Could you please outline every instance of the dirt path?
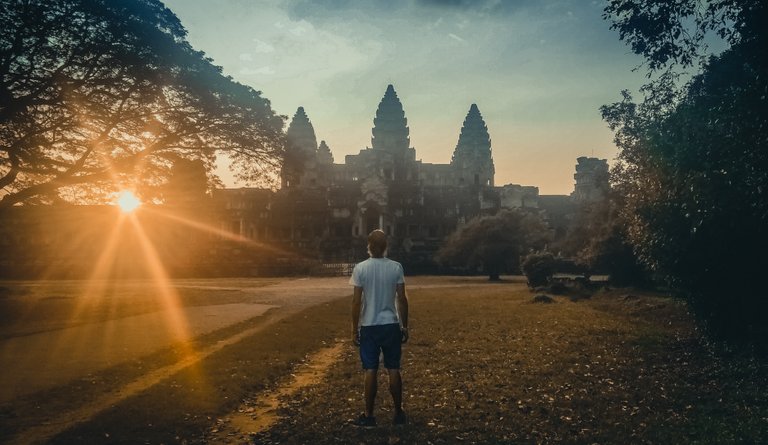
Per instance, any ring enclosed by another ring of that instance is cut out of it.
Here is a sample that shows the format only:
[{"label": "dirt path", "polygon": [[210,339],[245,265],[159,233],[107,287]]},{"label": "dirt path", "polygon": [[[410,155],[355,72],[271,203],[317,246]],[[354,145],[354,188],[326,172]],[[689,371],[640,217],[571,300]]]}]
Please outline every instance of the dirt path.
[{"label": "dirt path", "polygon": [[282,400],[293,396],[300,391],[310,386],[319,384],[326,375],[330,366],[336,362],[341,354],[344,343],[339,342],[334,345],[316,352],[312,355],[272,391],[261,393],[245,400],[239,408],[223,418],[217,420],[216,426],[211,429],[206,436],[206,444],[217,445],[250,443],[249,437],[267,430],[281,419],[277,411],[281,406]]}]

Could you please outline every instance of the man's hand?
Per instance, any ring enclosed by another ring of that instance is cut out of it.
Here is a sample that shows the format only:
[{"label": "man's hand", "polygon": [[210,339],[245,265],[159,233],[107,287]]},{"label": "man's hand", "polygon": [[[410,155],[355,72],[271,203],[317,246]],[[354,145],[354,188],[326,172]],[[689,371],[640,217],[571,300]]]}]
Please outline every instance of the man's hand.
[{"label": "man's hand", "polygon": [[360,345],[360,338],[359,331],[355,331],[352,335],[352,341],[355,346],[359,347]]},{"label": "man's hand", "polygon": [[405,343],[407,342],[409,337],[409,333],[408,328],[401,328],[401,343]]}]

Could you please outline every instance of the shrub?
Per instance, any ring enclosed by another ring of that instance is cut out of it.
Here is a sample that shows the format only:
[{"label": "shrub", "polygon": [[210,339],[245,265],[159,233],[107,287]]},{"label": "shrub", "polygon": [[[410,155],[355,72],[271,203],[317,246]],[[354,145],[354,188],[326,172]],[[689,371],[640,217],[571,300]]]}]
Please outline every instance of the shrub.
[{"label": "shrub", "polygon": [[533,303],[542,303],[546,304],[555,303],[554,299],[546,295],[542,294],[538,295],[537,295],[532,299]]},{"label": "shrub", "polygon": [[528,281],[528,287],[546,286],[556,269],[557,261],[552,253],[546,251],[528,254],[522,262],[521,268]]}]

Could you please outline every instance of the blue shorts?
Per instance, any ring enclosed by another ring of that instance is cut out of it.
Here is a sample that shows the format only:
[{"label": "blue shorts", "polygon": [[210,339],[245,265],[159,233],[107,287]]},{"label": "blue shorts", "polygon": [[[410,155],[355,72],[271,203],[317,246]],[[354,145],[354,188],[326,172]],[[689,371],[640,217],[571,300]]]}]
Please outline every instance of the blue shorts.
[{"label": "blue shorts", "polygon": [[379,366],[379,359],[380,353],[383,353],[385,369],[400,369],[401,353],[401,332],[399,323],[382,325],[364,326],[360,327],[360,356],[363,369],[370,370],[377,370]]}]

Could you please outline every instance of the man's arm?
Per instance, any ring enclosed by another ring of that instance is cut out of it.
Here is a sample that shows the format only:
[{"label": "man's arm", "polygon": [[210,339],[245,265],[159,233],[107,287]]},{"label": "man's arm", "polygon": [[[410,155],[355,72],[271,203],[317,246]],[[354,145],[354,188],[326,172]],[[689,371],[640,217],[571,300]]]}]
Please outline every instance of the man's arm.
[{"label": "man's arm", "polygon": [[405,343],[408,339],[409,336],[408,331],[408,313],[409,315],[408,306],[408,300],[406,292],[404,283],[399,283],[401,284],[397,284],[396,291],[397,310],[401,324],[402,334],[402,342]]},{"label": "man's arm", "polygon": [[362,287],[354,286],[352,302],[351,315],[352,340],[355,345],[359,347],[359,321],[361,308],[361,304],[363,289]]}]

